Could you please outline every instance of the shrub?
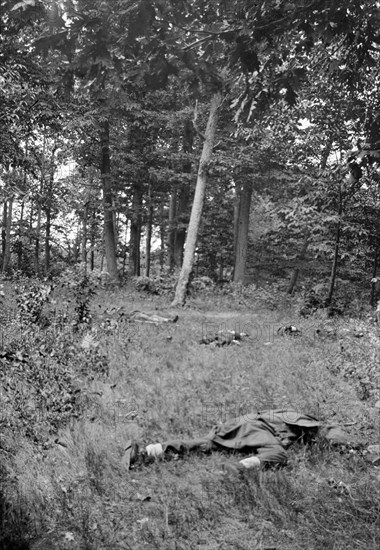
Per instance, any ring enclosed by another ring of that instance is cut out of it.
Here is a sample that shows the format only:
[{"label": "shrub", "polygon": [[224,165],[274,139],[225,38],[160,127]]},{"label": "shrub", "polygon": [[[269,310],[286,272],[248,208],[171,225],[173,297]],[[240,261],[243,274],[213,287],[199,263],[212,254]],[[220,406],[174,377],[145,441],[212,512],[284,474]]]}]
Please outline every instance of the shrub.
[{"label": "shrub", "polygon": [[50,284],[36,284],[28,285],[23,284],[15,286],[17,308],[19,313],[20,320],[26,324],[33,324],[44,325],[47,323],[47,319],[43,312],[44,305],[49,301],[53,286]]}]

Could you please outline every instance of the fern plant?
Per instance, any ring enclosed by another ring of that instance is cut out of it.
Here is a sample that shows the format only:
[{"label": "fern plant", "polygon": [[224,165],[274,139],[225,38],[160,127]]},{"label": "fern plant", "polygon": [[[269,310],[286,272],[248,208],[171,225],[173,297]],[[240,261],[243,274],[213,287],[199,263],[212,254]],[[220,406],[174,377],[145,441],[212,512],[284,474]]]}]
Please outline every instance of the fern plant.
[{"label": "fern plant", "polygon": [[24,285],[19,286],[15,286],[16,300],[20,320],[26,324],[37,324],[42,325],[46,324],[47,320],[43,313],[44,305],[49,302],[51,293],[54,287],[50,284],[43,284],[41,285],[35,284],[28,288]]},{"label": "fern plant", "polygon": [[92,298],[96,293],[95,284],[86,273],[79,282],[79,283],[74,286],[74,294],[76,303],[75,310],[76,318],[74,322],[74,327],[78,330],[81,326],[85,325],[87,326],[91,325],[92,319],[92,315],[90,309],[90,302]]}]

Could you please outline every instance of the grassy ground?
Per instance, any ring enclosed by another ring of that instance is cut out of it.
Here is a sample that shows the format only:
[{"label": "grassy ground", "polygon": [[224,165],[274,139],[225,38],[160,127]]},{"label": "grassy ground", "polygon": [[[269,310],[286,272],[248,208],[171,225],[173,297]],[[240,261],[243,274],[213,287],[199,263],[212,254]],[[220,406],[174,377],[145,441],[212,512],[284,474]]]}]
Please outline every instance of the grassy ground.
[{"label": "grassy ground", "polygon": [[[32,550],[69,549],[163,549],[259,549],[263,550],[376,549],[380,546],[380,468],[366,462],[362,452],[329,447],[318,441],[312,446],[295,445],[289,452],[289,462],[285,468],[233,475],[221,473],[224,464],[237,462],[240,457],[215,453],[156,463],[128,471],[122,462],[126,441],[132,438],[146,444],[174,438],[188,438],[205,435],[213,424],[245,412],[264,408],[291,406],[334,423],[350,423],[346,429],[354,440],[366,444],[380,444],[379,410],[374,405],[379,396],[376,384],[366,388],[364,376],[377,376],[378,354],[377,328],[363,321],[344,320],[331,324],[317,318],[299,319],[288,309],[269,311],[250,300],[239,304],[234,300],[209,296],[191,300],[191,306],[179,311],[179,322],[171,325],[124,324],[115,329],[99,329],[90,336],[75,336],[86,349],[97,348],[107,359],[107,369],[93,374],[87,370],[76,376],[77,393],[84,403],[82,414],[59,429],[46,445],[36,445],[30,438],[7,434],[7,444],[14,452],[0,451],[4,472],[2,522],[5,527],[12,525],[15,532],[27,532],[25,547]],[[100,326],[104,305],[170,313],[165,298],[145,299],[125,290],[98,294],[92,305],[95,326]],[[212,348],[198,343],[202,336],[220,329],[238,329],[250,334],[239,346]],[[292,323],[302,329],[302,336],[294,339],[277,335],[278,326]],[[365,334],[360,340],[352,336],[359,327]],[[321,336],[316,330],[327,326],[329,330]],[[14,541],[7,548],[16,548]]]}]

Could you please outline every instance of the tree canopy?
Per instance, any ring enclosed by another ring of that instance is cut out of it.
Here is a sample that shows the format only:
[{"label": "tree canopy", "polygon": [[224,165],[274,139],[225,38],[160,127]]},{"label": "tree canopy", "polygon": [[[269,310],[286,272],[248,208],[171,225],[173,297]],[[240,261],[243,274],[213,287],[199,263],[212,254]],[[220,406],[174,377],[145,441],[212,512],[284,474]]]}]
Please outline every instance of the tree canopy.
[{"label": "tree canopy", "polygon": [[[380,156],[378,79],[380,11],[377,1],[260,0],[256,2],[129,0],[63,0],[59,2],[32,0],[6,0],[2,2],[2,27],[0,61],[2,139],[0,146],[0,198],[2,205],[2,270],[49,275],[74,262],[82,262],[90,269],[106,269],[115,282],[128,276],[156,275],[182,268],[179,302],[183,302],[190,278],[206,275],[215,280],[247,281],[260,255],[284,264],[287,277],[298,264],[313,266],[314,258],[323,258],[327,300],[331,300],[339,266],[374,275],[378,251],[378,160]],[[213,130],[206,129],[217,97]],[[264,221],[259,232],[256,216]]]}]

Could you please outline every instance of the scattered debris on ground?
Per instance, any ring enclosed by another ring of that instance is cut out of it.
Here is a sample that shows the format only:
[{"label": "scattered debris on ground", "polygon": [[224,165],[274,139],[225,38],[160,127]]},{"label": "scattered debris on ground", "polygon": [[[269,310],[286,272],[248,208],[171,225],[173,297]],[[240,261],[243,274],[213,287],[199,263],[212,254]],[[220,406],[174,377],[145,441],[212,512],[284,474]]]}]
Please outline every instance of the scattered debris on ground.
[{"label": "scattered debris on ground", "polygon": [[167,323],[176,323],[178,320],[180,316],[176,315],[169,317],[164,316],[156,314],[140,312],[141,311],[135,311],[130,314],[125,316],[129,321],[142,322],[154,324]]},{"label": "scattered debris on ground", "polygon": [[198,343],[208,345],[213,348],[214,347],[219,347],[233,345],[241,345],[241,341],[248,336],[246,333],[233,330],[221,330],[216,332],[213,336],[209,337],[204,336]]},{"label": "scattered debris on ground", "polygon": [[375,466],[380,466],[380,445],[369,445],[364,454],[364,456],[365,460]]},{"label": "scattered debris on ground", "polygon": [[133,310],[132,312],[128,312],[124,306],[110,309],[99,315],[99,319],[101,320],[101,325],[104,328],[117,328],[120,323],[127,322],[139,322],[151,324],[176,323],[180,317],[177,314],[169,316],[150,312],[144,312],[137,310]]},{"label": "scattered debris on ground", "polygon": [[297,337],[302,335],[302,331],[295,326],[293,325],[288,325],[290,326],[286,326],[280,327],[277,331],[277,333],[282,336],[286,336]]}]

